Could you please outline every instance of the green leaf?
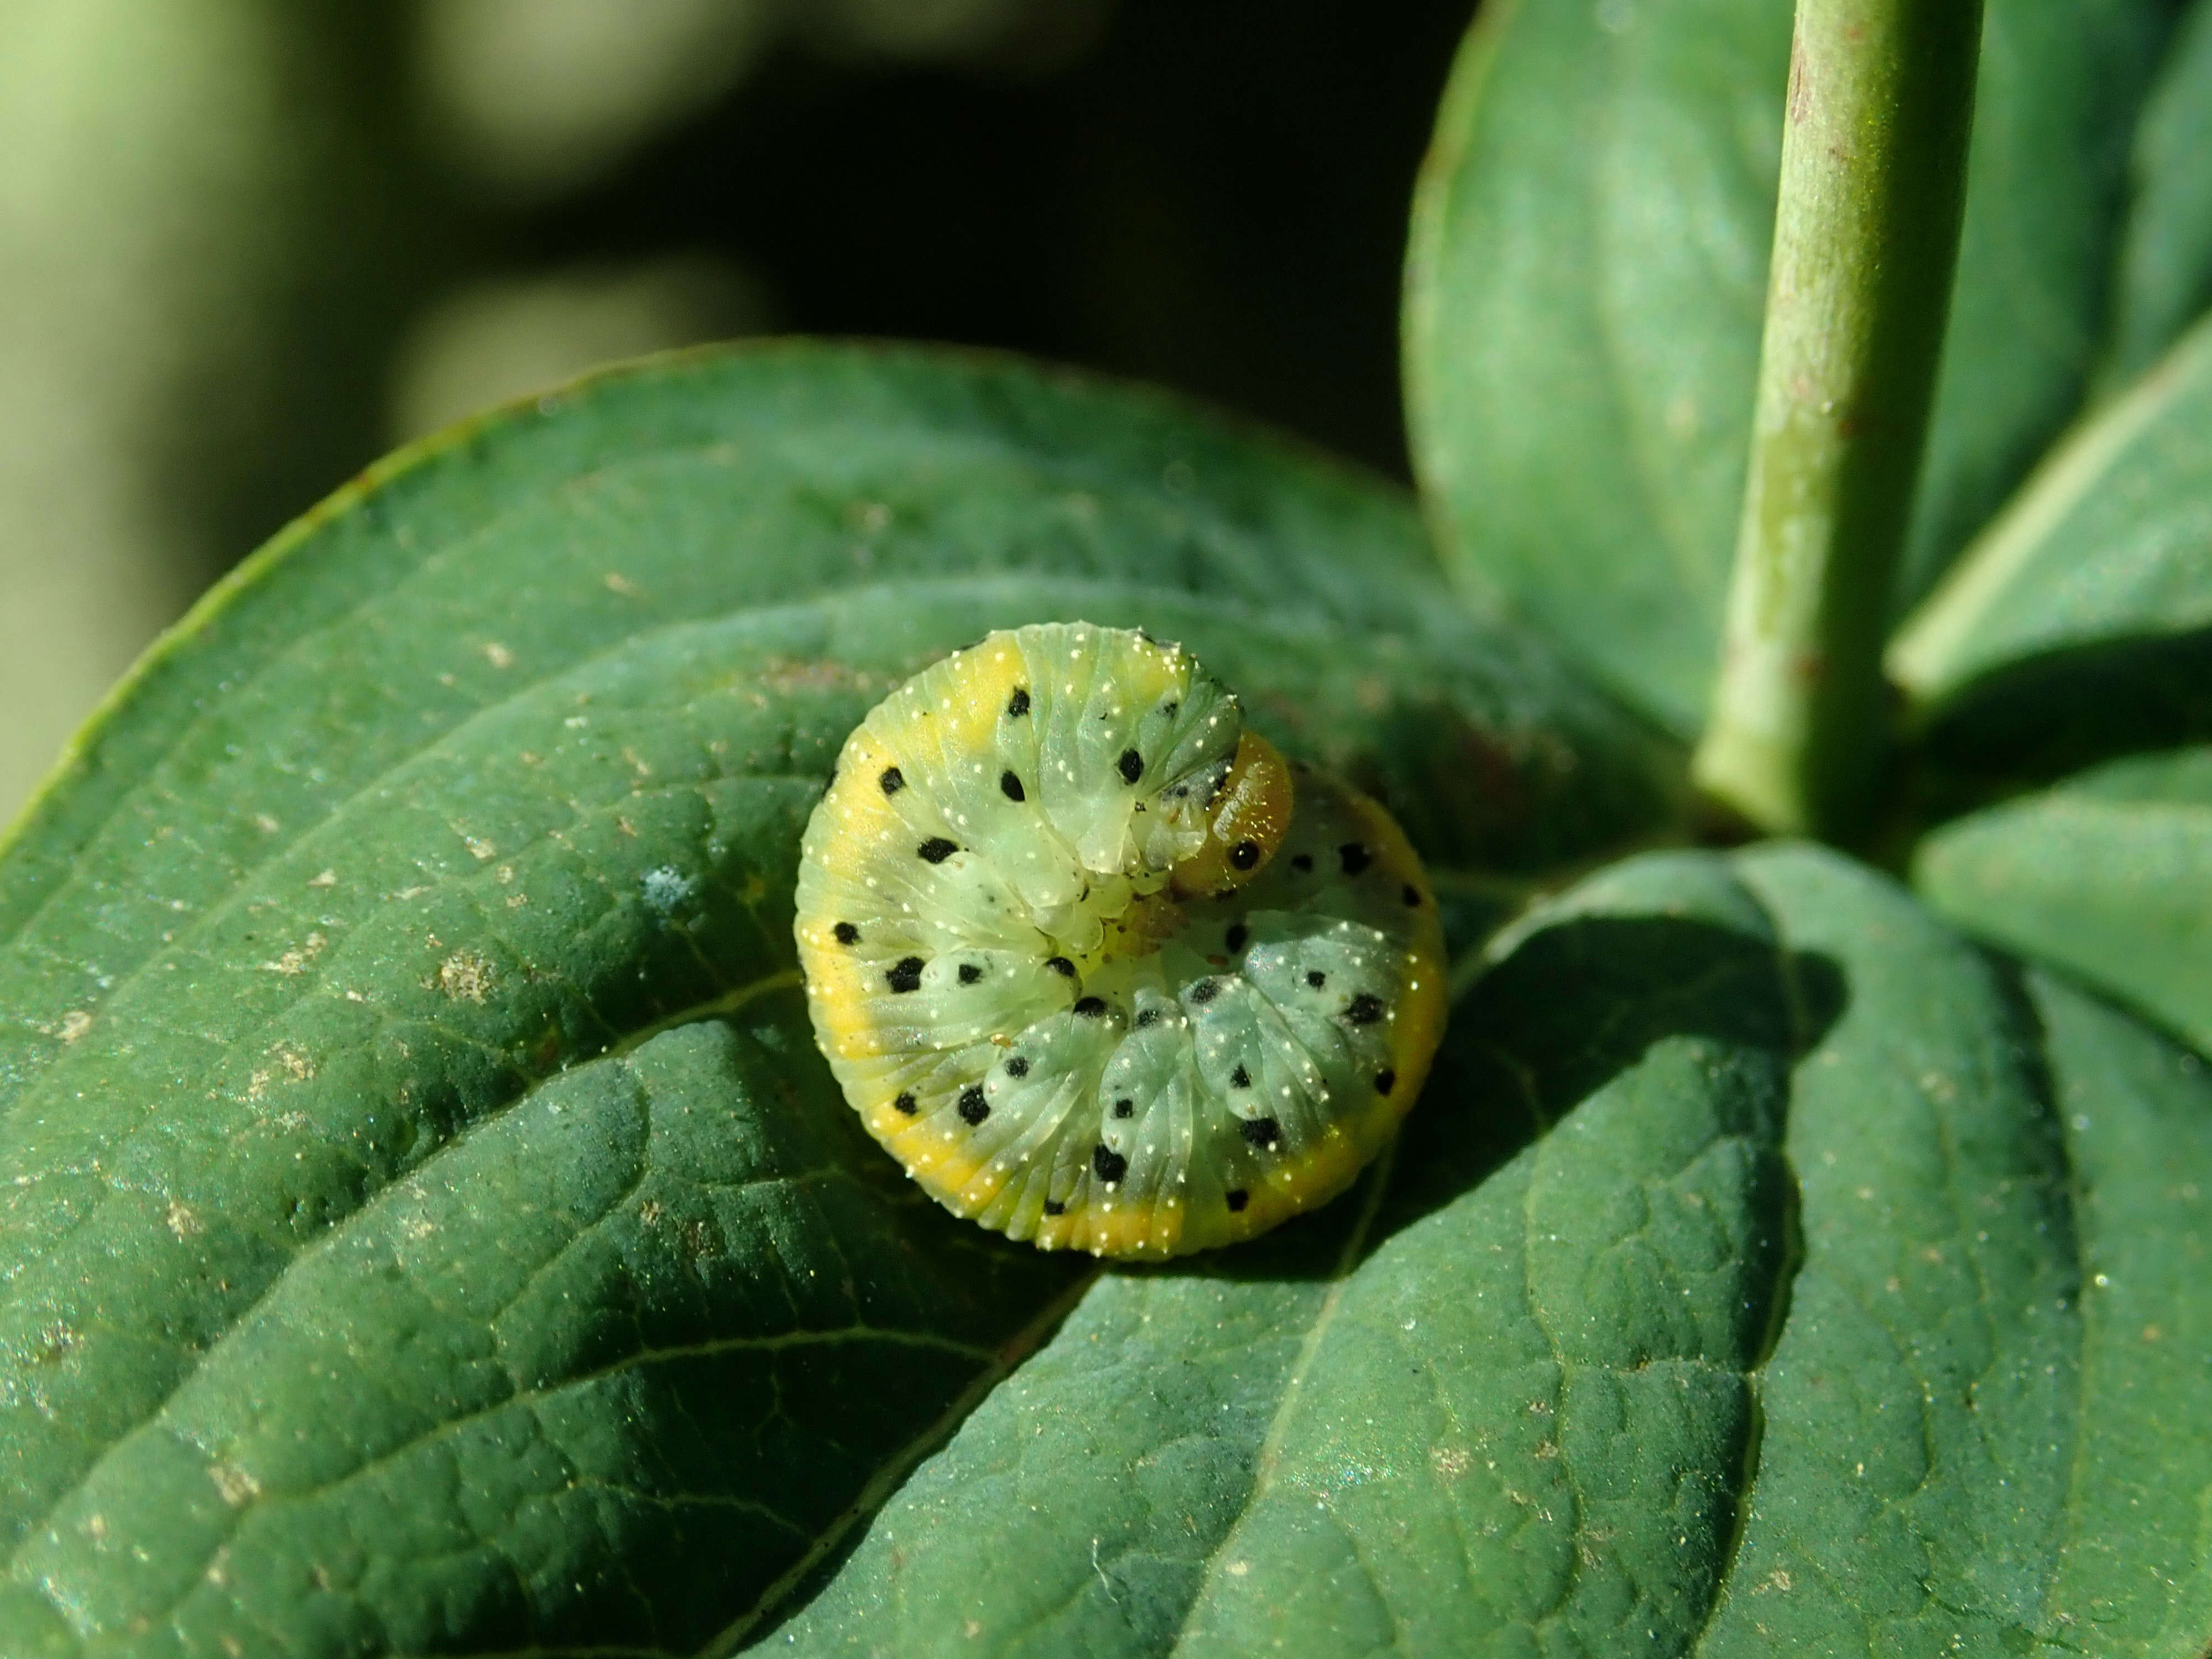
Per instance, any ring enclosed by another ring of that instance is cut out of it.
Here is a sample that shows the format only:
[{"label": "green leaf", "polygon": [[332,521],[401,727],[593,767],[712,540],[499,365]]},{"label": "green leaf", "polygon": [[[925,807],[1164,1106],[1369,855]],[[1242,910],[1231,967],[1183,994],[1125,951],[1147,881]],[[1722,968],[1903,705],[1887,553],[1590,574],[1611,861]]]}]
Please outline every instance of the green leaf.
[{"label": "green leaf", "polygon": [[2197,0],[2177,33],[2136,129],[2133,161],[2133,198],[2120,251],[2110,355],[2100,378],[2107,386],[2124,386],[2151,366],[2169,345],[2212,304],[2212,6]]},{"label": "green leaf", "polygon": [[1517,927],[1457,1010],[1437,1073],[1359,1212],[1322,1216],[1208,1267],[1105,1276],[1055,1336],[908,1483],[773,1648],[801,1654],[1640,1653],[2181,1651],[2212,1633],[2212,1446],[2194,1425],[2212,1343],[2206,1202],[2212,1193],[2212,1090],[2197,1060],[2107,1009],[1971,950],[1885,882],[1824,853],[1784,848],[1647,859],[1607,872]]},{"label": "green leaf", "polygon": [[1121,1654],[1373,1650],[1467,1651],[1454,1640],[1555,1619],[1600,1652],[1632,1617],[1658,1624],[1676,1648],[1700,1625],[1726,1556],[1754,1411],[1748,1384],[1784,1284],[1790,1196],[1778,1146],[1795,1032],[1766,918],[1718,860],[1686,859],[1632,868],[1539,922],[1457,1010],[1443,1056],[1389,1166],[1341,1206],[1197,1271],[1109,1273],[1048,1347],[987,1402],[883,1515],[850,1563],[781,1639],[799,1652]]},{"label": "green leaf", "polygon": [[[565,1641],[690,1645],[755,1604],[872,1488],[881,1489],[1055,1317],[1076,1274],[1046,1257],[988,1248],[979,1231],[951,1224],[868,1140],[818,1068],[791,1064],[811,1036],[787,975],[765,985],[760,1011],[684,1026],[559,1077],[385,1189],[268,1285],[250,1312],[191,1367],[152,1418],[118,1435],[15,1549],[0,1606],[0,1650],[22,1654],[49,1636],[61,1652],[210,1651],[246,1635],[287,1652],[404,1652],[525,1646],[556,1629]],[[222,1226],[213,1194],[176,1215],[179,1247]]]},{"label": "green leaf", "polygon": [[1974,933],[2067,968],[2121,997],[2201,1048],[2212,1048],[2212,750],[2195,749],[2112,762],[2053,787],[1954,821],[1929,836],[1914,856],[1913,881],[1935,907]]},{"label": "green leaf", "polygon": [[[2105,408],[2063,443],[1899,635],[1890,652],[1891,673],[1929,718],[2008,722],[2052,743],[2051,731],[2068,723],[2118,729],[2161,718],[2157,709],[2202,704],[2185,683],[2162,695],[2160,663],[2192,646],[2186,636],[2212,627],[2212,567],[2203,555],[2212,514],[2212,321],[2199,325],[2129,393]],[[2131,678],[2143,687],[2113,695],[2112,682]],[[1947,740],[1949,750],[1969,750],[1976,745],[1964,738]],[[2089,706],[2069,712],[2063,705],[2078,697]],[[2084,685],[2102,685],[2101,696],[2083,696]]]},{"label": "green leaf", "polygon": [[2081,1389],[2058,1571],[2045,1597],[2052,1647],[2102,1654],[2202,1653],[2212,1634],[2212,1453],[2203,1429],[2205,1376],[2212,1341],[2212,1235],[2206,1212],[2212,1198],[2212,1108],[2203,1060],[2062,983],[2039,973],[2028,980],[2052,1073],[2054,1103],[2064,1120],[2074,1184],[2082,1289]]},{"label": "green leaf", "polygon": [[[1756,0],[1510,0],[1483,9],[1452,79],[1417,203],[1408,270],[1407,368],[1416,459],[1459,574],[1469,587],[1501,595],[1632,702],[1686,737],[1702,724],[1740,507],[1776,187],[1790,26],[1789,8]],[[1899,609],[1925,590],[2075,409],[2103,337],[2113,234],[2124,200],[2127,137],[2166,29],[2168,9],[2148,0],[2063,7],[1994,0],[1988,5],[1963,243],[1924,477],[1899,595]]]},{"label": "green leaf", "polygon": [[[797,838],[837,745],[863,710],[906,673],[996,624],[1078,615],[1178,635],[1246,692],[1256,721],[1295,750],[1346,766],[1400,799],[1432,858],[1539,861],[1650,828],[1668,806],[1673,755],[1525,642],[1452,605],[1400,496],[1156,400],[995,362],[792,345],[672,360],[538,401],[404,455],[286,533],[157,650],[91,728],[0,866],[0,1651],[91,1654],[691,1650],[775,1603],[1057,1315],[1079,1273],[937,1212],[854,1128],[810,1041],[794,984],[789,915]],[[1459,822],[1451,803],[1486,779],[1488,811]]]}]

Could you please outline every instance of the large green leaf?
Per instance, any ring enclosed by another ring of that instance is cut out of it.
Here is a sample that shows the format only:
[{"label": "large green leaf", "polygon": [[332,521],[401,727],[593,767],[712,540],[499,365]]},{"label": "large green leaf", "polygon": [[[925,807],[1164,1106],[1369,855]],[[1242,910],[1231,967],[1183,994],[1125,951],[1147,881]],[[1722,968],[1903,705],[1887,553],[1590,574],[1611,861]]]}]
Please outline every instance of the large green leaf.
[{"label": "large green leaf", "polygon": [[1149,398],[993,362],[789,346],[671,362],[543,400],[402,457],[287,534],[158,650],[90,730],[0,865],[0,1650],[67,1655],[689,1650],[768,1609],[1054,1320],[1080,1275],[939,1213],[855,1132],[805,1032],[788,933],[795,843],[838,742],[901,676],[994,625],[1075,615],[1179,635],[1245,693],[1260,726],[1387,792],[1437,860],[1534,864],[1653,827],[1669,805],[1670,754],[1524,641],[1466,615],[1431,574],[1415,519],[1395,493]]},{"label": "large green leaf", "polygon": [[[1408,276],[1407,365],[1417,462],[1458,570],[1472,586],[1501,594],[1625,695],[1686,736],[1702,723],[1739,511],[1777,180],[1790,9],[1761,0],[1506,0],[1483,8],[1449,90],[1417,205]],[[2101,345],[2130,128],[2169,22],[2163,0],[2051,6],[2037,0],[1990,0],[1962,249],[1924,475],[1899,592],[1899,608],[1925,590],[2074,411]]]},{"label": "large green leaf", "polygon": [[[1747,1376],[1762,1356],[1786,1281],[1790,1194],[1779,1153],[1790,1057],[1800,1044],[1776,940],[1758,904],[1717,862],[1692,860],[1632,871],[1540,924],[1457,1011],[1443,1059],[1390,1164],[1343,1208],[1199,1272],[1112,1274],[1058,1335],[901,1494],[826,1593],[782,1635],[801,1652],[1027,1654],[1385,1650],[1474,1652],[1478,1638],[1553,1619],[1600,1653],[1635,1619],[1664,1627],[1668,1651],[1703,1622],[1728,1551],[1755,1410]],[[1833,972],[1813,963],[1812,1019],[1833,1012]]]},{"label": "large green leaf", "polygon": [[[2189,333],[2148,376],[2069,436],[1899,635],[1890,652],[1891,672],[1926,715],[1953,716],[1953,704],[2060,702],[2094,679],[2107,682],[2194,645],[2188,636],[2212,629],[2212,320]],[[2093,723],[2159,717],[2136,696],[2107,695],[2072,716]],[[2160,699],[2167,708],[2203,700],[2181,688],[2179,699]],[[2067,718],[2054,708],[2051,726]]]},{"label": "large green leaf", "polygon": [[2212,750],[2197,749],[2128,758],[2098,768],[2053,787],[1952,822],[1926,838],[1915,856],[1914,881],[1933,905],[1972,931],[2023,951],[2060,963],[2114,992],[2203,1048],[2212,1049]]},{"label": "large green leaf", "polygon": [[1440,1072],[1363,1206],[1199,1271],[1112,1274],[878,1517],[866,1539],[774,1645],[799,1654],[2015,1653],[2039,1644],[2100,1654],[2172,1653],[2212,1633],[2212,1443],[2195,1421],[2212,1345],[2212,1087],[2191,1057],[2105,1007],[1980,957],[1883,882],[1824,854],[1789,850],[1650,859],[1605,873],[1527,923],[1458,1008]]}]

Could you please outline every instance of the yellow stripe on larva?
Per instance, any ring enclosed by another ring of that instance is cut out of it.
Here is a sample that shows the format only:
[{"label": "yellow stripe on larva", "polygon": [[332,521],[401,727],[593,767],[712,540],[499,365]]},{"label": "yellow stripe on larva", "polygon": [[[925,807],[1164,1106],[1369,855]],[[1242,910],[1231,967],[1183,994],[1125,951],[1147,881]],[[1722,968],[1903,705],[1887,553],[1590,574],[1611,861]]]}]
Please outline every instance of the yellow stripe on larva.
[{"label": "yellow stripe on larva", "polygon": [[1342,1191],[1389,1138],[1423,1081],[1446,1018],[1442,932],[1418,859],[1382,809],[1324,774],[1293,769],[1243,725],[1235,699],[1181,651],[1137,634],[1076,623],[1001,632],[925,670],[872,709],[848,740],[804,838],[795,932],[817,1039],[863,1123],[932,1194],[957,1212],[1036,1244],[1132,1257],[1170,1255],[1249,1237]]}]

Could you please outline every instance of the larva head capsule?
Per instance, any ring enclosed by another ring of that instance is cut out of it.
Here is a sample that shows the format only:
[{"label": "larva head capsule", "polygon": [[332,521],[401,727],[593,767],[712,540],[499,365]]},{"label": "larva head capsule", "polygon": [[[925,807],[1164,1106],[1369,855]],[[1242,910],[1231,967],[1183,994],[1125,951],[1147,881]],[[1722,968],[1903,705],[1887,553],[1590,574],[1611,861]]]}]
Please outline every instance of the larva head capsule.
[{"label": "larva head capsule", "polygon": [[1254,880],[1272,860],[1291,823],[1295,805],[1295,785],[1291,768],[1274,745],[1249,728],[1243,732],[1230,769],[1209,811],[1206,838],[1200,851],[1173,866],[1170,885],[1180,897],[1226,895]]},{"label": "larva head capsule", "polygon": [[947,1207],[1017,1238],[1128,1257],[1178,1254],[1250,1236],[1340,1191],[1388,1137],[1418,1091],[1441,1032],[1444,1007],[1441,927],[1418,860],[1382,809],[1323,773],[1294,769],[1243,721],[1236,699],[1181,650],[1134,633],[1073,623],[1001,632],[925,670],[871,711],[848,741],[803,841],[795,929],[817,1040],[863,1123]]}]

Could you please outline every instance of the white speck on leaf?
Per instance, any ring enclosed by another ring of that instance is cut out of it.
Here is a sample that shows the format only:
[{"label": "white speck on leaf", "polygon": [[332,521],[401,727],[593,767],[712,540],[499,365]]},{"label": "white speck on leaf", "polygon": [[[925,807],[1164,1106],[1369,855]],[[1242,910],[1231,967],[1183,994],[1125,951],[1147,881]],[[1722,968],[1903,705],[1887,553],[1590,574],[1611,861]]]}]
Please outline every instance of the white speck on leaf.
[{"label": "white speck on leaf", "polygon": [[693,898],[698,885],[696,878],[684,874],[673,866],[664,866],[645,872],[641,884],[646,905],[665,918],[670,917]]}]

